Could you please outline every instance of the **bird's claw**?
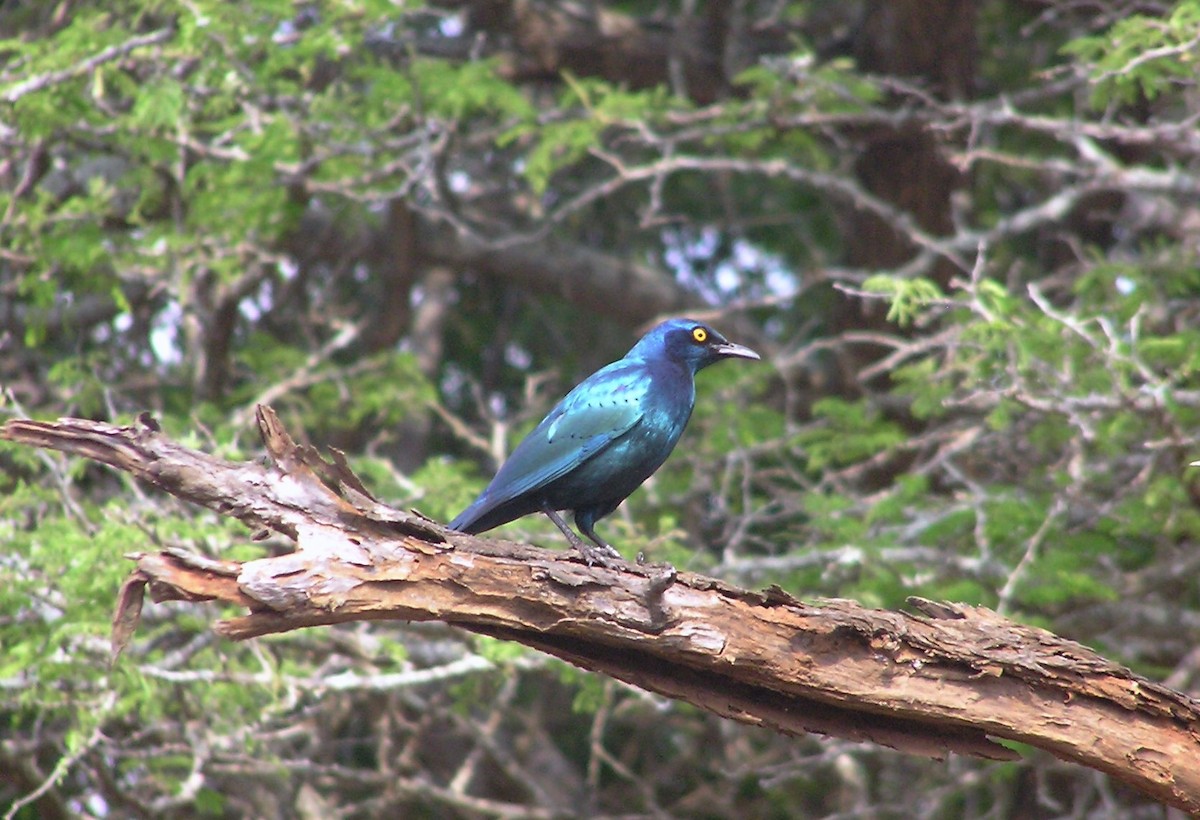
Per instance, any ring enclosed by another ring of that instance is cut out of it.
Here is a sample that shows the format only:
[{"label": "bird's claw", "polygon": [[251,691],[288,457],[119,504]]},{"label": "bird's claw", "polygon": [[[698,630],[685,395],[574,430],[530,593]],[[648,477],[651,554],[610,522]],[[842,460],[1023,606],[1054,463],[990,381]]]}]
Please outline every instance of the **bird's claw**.
[{"label": "bird's claw", "polygon": [[609,545],[593,545],[580,541],[574,545],[589,566],[599,565],[610,568],[625,561],[617,550]]}]

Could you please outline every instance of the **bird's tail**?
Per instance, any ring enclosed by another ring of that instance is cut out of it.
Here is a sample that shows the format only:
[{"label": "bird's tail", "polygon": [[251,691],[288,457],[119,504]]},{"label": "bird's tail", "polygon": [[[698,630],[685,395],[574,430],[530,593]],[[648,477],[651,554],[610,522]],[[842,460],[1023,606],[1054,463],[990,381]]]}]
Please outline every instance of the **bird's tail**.
[{"label": "bird's tail", "polygon": [[469,534],[478,534],[499,524],[488,524],[486,520],[487,515],[490,511],[489,506],[484,497],[480,497],[457,516],[447,525],[450,529]]}]

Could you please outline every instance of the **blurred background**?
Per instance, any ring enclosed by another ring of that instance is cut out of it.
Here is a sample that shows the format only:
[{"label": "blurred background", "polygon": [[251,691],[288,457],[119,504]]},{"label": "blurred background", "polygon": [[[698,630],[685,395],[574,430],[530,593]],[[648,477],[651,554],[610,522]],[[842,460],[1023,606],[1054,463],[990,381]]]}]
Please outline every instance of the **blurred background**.
[{"label": "blurred background", "polygon": [[[980,604],[1064,635],[1183,691],[1200,692],[1200,481],[1191,469],[1200,403],[1200,2],[989,2],[985,0],[642,2],[292,0],[11,0],[0,5],[0,418],[77,416],[123,423],[148,410],[174,438],[229,459],[261,459],[252,407],[269,402],[297,438],[342,449],[376,496],[446,521],[476,495],[513,444],[578,380],[622,354],[658,318],[687,314],[764,353],[765,364],[706,369],[692,422],[673,458],[604,525],[620,550],[747,585],[898,609],[910,595]],[[178,547],[237,561],[290,550],[284,539],[251,544],[247,528],[78,459],[0,443],[0,813],[9,818],[738,817],[754,818],[1165,817],[1170,813],[1104,776],[1026,748],[1021,762],[932,761],[838,740],[786,737],[731,723],[511,646],[432,624],[353,623],[236,644],[212,636],[215,607],[153,603],[125,656],[108,666],[109,620],[130,551]],[[534,516],[496,533],[558,548],[562,535]]]}]

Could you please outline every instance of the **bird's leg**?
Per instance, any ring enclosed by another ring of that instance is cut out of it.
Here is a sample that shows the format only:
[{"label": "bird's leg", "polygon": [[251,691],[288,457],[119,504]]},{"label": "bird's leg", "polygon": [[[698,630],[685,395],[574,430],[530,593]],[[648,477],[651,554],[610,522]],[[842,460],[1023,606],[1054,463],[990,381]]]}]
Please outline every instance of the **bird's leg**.
[{"label": "bird's leg", "polygon": [[619,553],[613,548],[599,539],[593,533],[583,530],[597,545],[596,547],[586,543],[573,532],[557,511],[547,506],[543,506],[542,510],[566,537],[570,543],[583,557],[588,565],[600,564],[606,566],[610,565],[612,557],[620,557]]},{"label": "bird's leg", "polygon": [[584,547],[581,539],[573,532],[562,518],[557,511],[547,506],[543,506],[542,510],[565,536],[573,547],[582,551]]}]

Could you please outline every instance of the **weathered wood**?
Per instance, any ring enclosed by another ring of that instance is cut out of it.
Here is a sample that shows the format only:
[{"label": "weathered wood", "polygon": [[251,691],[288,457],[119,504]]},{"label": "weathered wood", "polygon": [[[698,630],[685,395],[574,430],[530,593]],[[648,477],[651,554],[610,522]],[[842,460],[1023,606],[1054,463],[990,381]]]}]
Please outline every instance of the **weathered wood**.
[{"label": "weathered wood", "polygon": [[3,438],[86,456],[136,475],[168,492],[296,539],[296,553],[240,563],[217,561],[172,550],[133,555],[137,568],[119,597],[113,642],[127,641],[135,623],[142,588],[156,599],[221,600],[246,608],[248,614],[216,624],[221,634],[238,639],[310,626],[366,619],[440,620],[479,633],[517,641],[574,663],[736,720],[791,733],[813,732],[871,742],[934,757],[953,752],[1005,760],[1018,755],[993,739],[1019,741],[1110,774],[1165,803],[1200,813],[1200,703],[1044,630],[1017,624],[983,608],[914,599],[915,613],[872,610],[846,600],[798,601],[780,590],[750,592],[707,577],[652,566],[586,567],[575,554],[457,534],[415,514],[376,503],[342,460],[325,461],[312,448],[296,445],[267,408],[257,416],[273,465],[230,463],[183,447],[162,435],[148,419],[128,428],[70,418],[51,423],[15,420],[4,425]]}]

